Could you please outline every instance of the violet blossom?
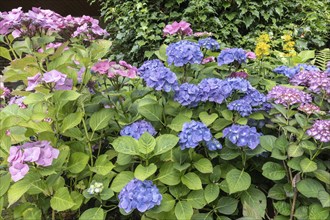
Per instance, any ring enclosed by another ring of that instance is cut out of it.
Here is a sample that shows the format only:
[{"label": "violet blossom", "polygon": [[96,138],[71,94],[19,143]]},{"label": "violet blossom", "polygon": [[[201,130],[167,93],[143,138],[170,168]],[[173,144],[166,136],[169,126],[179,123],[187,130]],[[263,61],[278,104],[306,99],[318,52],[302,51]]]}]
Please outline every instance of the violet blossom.
[{"label": "violet blossom", "polygon": [[166,25],[163,31],[164,36],[169,35],[179,34],[186,35],[191,35],[193,31],[192,30],[190,27],[191,24],[185,21],[183,21],[177,22],[175,21],[171,24]]}]

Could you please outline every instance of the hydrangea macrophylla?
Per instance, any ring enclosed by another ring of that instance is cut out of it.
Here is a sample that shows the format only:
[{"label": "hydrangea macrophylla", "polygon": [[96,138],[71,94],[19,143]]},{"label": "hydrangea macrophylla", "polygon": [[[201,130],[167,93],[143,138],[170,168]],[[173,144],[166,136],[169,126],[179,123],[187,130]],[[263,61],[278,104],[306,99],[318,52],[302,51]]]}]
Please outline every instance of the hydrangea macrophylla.
[{"label": "hydrangea macrophylla", "polygon": [[110,66],[108,70],[108,77],[111,78],[118,76],[121,76],[129,78],[135,78],[137,75],[137,68],[129,64],[124,61],[119,61],[118,65],[116,62],[109,62]]},{"label": "hydrangea macrophylla", "polygon": [[162,200],[162,196],[159,191],[157,187],[150,180],[146,180],[142,181],[137,179],[133,179],[121,190],[118,196],[119,200],[119,207],[123,209],[127,214],[136,209],[141,212],[144,212],[152,208],[157,205],[160,205]]},{"label": "hydrangea macrophylla", "polygon": [[303,64],[299,64],[296,66],[291,68],[286,66],[280,66],[274,69],[273,72],[280,74],[282,74],[288,77],[289,78],[291,78],[302,70],[311,71],[318,71],[320,70],[316,67],[311,65]]},{"label": "hydrangea macrophylla", "polygon": [[42,77],[40,73],[37,73],[36,75],[32,77],[28,77],[27,80],[28,78],[28,88],[27,86],[26,91],[30,91],[34,90],[37,85],[39,85],[40,81],[41,83]]},{"label": "hydrangea macrophylla", "polygon": [[240,115],[244,117],[249,116],[252,112],[252,108],[251,103],[247,102],[244,98],[236,100],[235,100],[231,102],[227,105],[227,108],[232,111],[234,110],[235,111],[239,112]]},{"label": "hydrangea macrophylla", "polygon": [[144,120],[140,120],[133,123],[124,127],[120,132],[120,135],[123,136],[130,136],[136,139],[139,139],[142,134],[146,132],[147,132],[153,136],[157,133],[155,129],[150,122],[148,122]]},{"label": "hydrangea macrophylla", "polygon": [[196,121],[192,120],[191,122],[187,122],[183,124],[182,132],[179,133],[179,143],[182,150],[186,149],[187,148],[194,148],[199,145],[199,143],[204,141],[206,142],[211,141],[212,137],[211,131],[210,130],[206,125],[201,122]]},{"label": "hydrangea macrophylla", "polygon": [[213,151],[217,150],[222,149],[222,145],[221,144],[217,139],[213,138],[209,141],[206,141],[205,143],[207,148],[211,151]]},{"label": "hydrangea macrophylla", "polygon": [[248,78],[248,74],[246,72],[242,71],[238,72],[233,72],[228,76],[234,78],[236,77],[239,78],[247,79]]},{"label": "hydrangea macrophylla", "polygon": [[306,113],[307,114],[311,114],[320,113],[321,111],[320,107],[317,106],[309,103],[305,104],[301,104],[298,109],[299,110]]},{"label": "hydrangea macrophylla", "polygon": [[219,50],[220,48],[220,44],[214,39],[210,37],[202,39],[201,38],[198,42],[199,46],[202,48],[206,48],[206,49],[214,51],[215,50]]},{"label": "hydrangea macrophylla", "polygon": [[214,62],[215,61],[215,57],[211,56],[209,57],[203,58],[202,63],[203,64],[209,63],[210,62]]},{"label": "hydrangea macrophylla", "polygon": [[9,97],[9,96],[11,92],[9,88],[8,90],[8,88],[4,86],[0,86],[0,98],[5,99],[3,98]]},{"label": "hydrangea macrophylla", "polygon": [[272,88],[272,90],[268,93],[267,98],[268,100],[272,100],[275,104],[281,104],[285,106],[288,106],[296,104],[309,103],[312,101],[312,97],[308,94],[302,91],[295,88],[290,88],[282,86],[276,86]]},{"label": "hydrangea macrophylla", "polygon": [[255,127],[251,127],[247,125],[239,125],[233,124],[232,126],[228,127],[223,130],[223,137],[229,138],[227,139],[234,144],[235,144],[240,147],[244,147],[246,146],[250,148],[251,149],[255,149],[258,145],[260,142],[260,138],[261,134],[257,132]]},{"label": "hydrangea macrophylla", "polygon": [[51,71],[44,73],[42,79],[45,83],[53,83],[56,85],[53,87],[57,90],[71,90],[73,85],[73,80],[68,78],[67,77],[66,75],[56,70],[51,70]]},{"label": "hydrangea macrophylla", "polygon": [[[45,48],[47,50],[52,48],[55,49],[60,48],[58,47],[62,46],[63,43],[57,42],[53,43],[51,43],[47,44]],[[39,50],[38,48],[38,52],[43,53],[44,51],[43,47],[42,49],[41,47]],[[66,47],[62,50],[64,51],[69,50],[69,47]]]},{"label": "hydrangea macrophylla", "polygon": [[96,63],[95,63],[93,67],[91,67],[91,71],[94,73],[97,73],[103,75],[103,74],[107,74],[110,67],[110,62],[107,60],[102,60],[104,61],[100,61]]},{"label": "hydrangea macrophylla", "polygon": [[302,85],[307,86],[309,90],[316,93],[321,93],[319,92],[323,91],[327,94],[330,95],[330,77],[328,73],[317,71],[301,71],[295,75],[291,78],[290,83],[294,85]]},{"label": "hydrangea macrophylla", "polygon": [[174,64],[174,66],[182,66],[189,63],[192,64],[199,64],[202,62],[203,58],[203,54],[198,44],[196,43],[185,40],[181,40],[181,41],[175,43],[171,43],[166,49],[166,53],[168,58],[167,61],[169,65]]},{"label": "hydrangea macrophylla", "polygon": [[240,48],[229,48],[222,50],[219,55],[217,61],[218,59],[218,65],[221,66],[225,64],[229,64],[235,62],[233,61],[237,61],[240,64],[247,61],[246,60],[247,56],[245,50],[244,50]]},{"label": "hydrangea macrophylla", "polygon": [[220,104],[230,95],[232,91],[230,86],[229,85],[225,85],[224,81],[221,80],[216,78],[206,78],[201,81],[198,85],[199,91],[199,96],[201,100],[201,101],[206,102],[206,101],[215,102],[219,104]]},{"label": "hydrangea macrophylla", "polygon": [[256,54],[254,52],[248,51],[250,52],[246,52],[246,57],[249,59],[254,59],[252,60],[256,59]]},{"label": "hydrangea macrophylla", "polygon": [[184,35],[191,35],[193,32],[191,28],[190,27],[191,24],[185,21],[183,21],[177,22],[175,21],[171,24],[166,25],[163,31],[164,36],[169,35],[179,34]]},{"label": "hydrangea macrophylla", "polygon": [[96,182],[94,179],[90,185],[90,187],[86,190],[90,195],[94,195],[95,194],[100,193],[102,192],[104,187],[102,182]]},{"label": "hydrangea macrophylla", "polygon": [[232,91],[238,91],[244,93],[248,92],[253,90],[253,91],[255,90],[252,86],[248,80],[241,78],[227,78],[223,81],[226,83],[231,86]]},{"label": "hydrangea macrophylla", "polygon": [[24,109],[27,108],[27,104],[26,106],[23,102],[26,97],[22,96],[15,96],[13,97],[9,100],[8,105],[17,104],[19,107],[20,108]]},{"label": "hydrangea macrophylla", "polygon": [[330,142],[330,120],[316,120],[313,125],[309,130],[307,130],[306,134],[313,137],[313,138],[322,142]]},{"label": "hydrangea macrophylla", "polygon": [[164,64],[158,59],[153,59],[155,60],[150,60],[143,63],[143,65],[139,68],[138,69],[138,73],[143,79],[145,78],[149,78],[151,74],[152,74],[157,71],[158,68],[164,67]]},{"label": "hydrangea macrophylla", "polygon": [[175,92],[174,100],[180,103],[181,105],[186,106],[194,107],[197,106],[200,101],[199,88],[199,87],[193,84],[185,83],[181,85],[180,85],[179,89]]},{"label": "hydrangea macrophylla", "polygon": [[10,165],[9,169],[12,178],[15,182],[21,179],[26,175],[29,170],[29,166],[24,163],[29,162],[33,162],[40,166],[51,166],[53,159],[57,158],[59,154],[59,150],[52,147],[48,141],[38,141],[36,142],[27,142],[20,146],[13,146],[10,148],[10,152],[9,156],[7,160]]}]

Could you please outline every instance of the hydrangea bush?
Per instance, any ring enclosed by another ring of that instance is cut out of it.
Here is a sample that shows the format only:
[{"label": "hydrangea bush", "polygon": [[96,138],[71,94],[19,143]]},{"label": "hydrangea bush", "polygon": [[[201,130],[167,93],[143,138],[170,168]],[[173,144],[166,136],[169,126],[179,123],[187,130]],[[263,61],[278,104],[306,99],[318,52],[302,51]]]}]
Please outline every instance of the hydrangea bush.
[{"label": "hydrangea bush", "polygon": [[[278,66],[288,63],[279,59],[268,67],[253,52],[238,48],[222,48],[220,43],[208,34],[194,33],[189,23],[182,21],[166,25],[163,36],[171,36],[176,40],[154,52],[154,57],[137,67],[126,62],[106,59],[112,42],[97,38],[107,34],[97,26],[97,22],[88,18],[62,17],[51,11],[33,8],[28,14],[18,9],[0,14],[0,22],[3,26],[0,39],[7,47],[1,47],[0,55],[10,60],[10,65],[3,70],[5,83],[20,82],[17,87],[10,89],[1,85],[0,134],[0,205],[4,218],[31,219],[257,219],[328,219],[329,203],[329,114],[329,74],[306,64],[289,61],[293,65],[278,70]],[[61,31],[75,29],[67,39]],[[290,68],[294,68],[294,74],[285,74]],[[71,27],[57,26],[59,21]],[[35,14],[39,15],[38,19],[32,19]]]}]

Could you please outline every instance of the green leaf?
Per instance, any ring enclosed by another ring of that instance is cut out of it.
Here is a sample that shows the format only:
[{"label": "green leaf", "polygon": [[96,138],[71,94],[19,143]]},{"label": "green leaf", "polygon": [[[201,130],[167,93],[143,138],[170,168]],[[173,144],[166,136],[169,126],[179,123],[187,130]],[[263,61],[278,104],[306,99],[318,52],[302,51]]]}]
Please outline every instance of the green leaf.
[{"label": "green leaf", "polygon": [[326,171],[322,170],[317,170],[312,173],[314,174],[316,178],[325,183],[329,185],[330,185],[330,173]]},{"label": "green leaf", "polygon": [[27,105],[36,103],[41,102],[45,100],[45,95],[41,93],[32,93],[30,94],[24,99],[24,103],[27,104]]},{"label": "green leaf", "polygon": [[152,175],[157,171],[157,166],[153,163],[152,163],[145,167],[141,164],[138,165],[135,170],[134,173],[135,178],[139,179],[139,180],[143,181]]},{"label": "green leaf", "polygon": [[105,214],[104,210],[100,207],[98,208],[91,208],[83,212],[80,217],[79,220],[103,220],[105,218]]},{"label": "green leaf", "polygon": [[76,152],[72,154],[71,153],[67,169],[72,173],[79,173],[84,170],[89,160],[89,156],[87,154],[80,152]]},{"label": "green leaf", "polygon": [[207,112],[201,112],[199,115],[199,117],[203,123],[207,126],[211,124],[218,118],[218,114],[214,113],[213,112],[210,116]]},{"label": "green leaf", "polygon": [[218,196],[220,192],[219,186],[217,184],[211,183],[213,184],[208,184],[205,189],[204,196],[205,194],[205,200],[208,202],[206,203],[210,203],[217,199]]},{"label": "green leaf", "polygon": [[246,190],[250,187],[251,183],[251,179],[250,175],[243,170],[241,171],[237,169],[231,169],[227,174],[225,179],[228,185],[229,190],[229,194],[231,194],[237,192]]},{"label": "green leaf", "polygon": [[304,149],[311,150],[315,150],[316,148],[316,146],[313,142],[305,140],[303,142],[302,140],[299,144],[299,146],[300,146]]},{"label": "green leaf", "polygon": [[75,203],[75,204],[72,208],[71,206],[71,210],[75,210],[79,209],[83,202],[84,198],[84,196],[80,193],[76,191],[72,191],[71,193],[71,197],[72,199]]},{"label": "green leaf", "polygon": [[95,131],[100,130],[107,127],[110,120],[111,119],[113,118],[113,112],[109,109],[102,109],[101,111],[93,113],[90,119],[89,123],[92,130]]},{"label": "green leaf", "polygon": [[0,197],[1,197],[6,193],[9,188],[11,180],[11,176],[10,173],[6,173],[5,175],[1,175],[0,180]]},{"label": "green leaf", "polygon": [[299,157],[303,155],[304,151],[299,145],[291,144],[290,146],[289,144],[288,151],[288,156],[291,157]]},{"label": "green leaf", "polygon": [[303,195],[308,198],[318,198],[319,192],[321,191],[325,191],[325,190],[321,183],[320,183],[316,180],[307,178],[302,180],[297,183],[297,188],[299,192]]},{"label": "green leaf", "polygon": [[238,200],[235,199],[230,197],[226,197],[224,196],[219,199],[217,204],[217,208],[219,212],[226,215],[230,215],[234,213],[236,211],[238,203]]},{"label": "green leaf", "polygon": [[110,173],[111,170],[115,167],[112,162],[108,159],[108,155],[104,154],[103,154],[99,156],[98,157],[93,167],[90,167],[90,170],[93,172],[104,176]]},{"label": "green leaf", "polygon": [[288,216],[290,215],[290,210],[291,208],[289,203],[282,201],[278,201],[280,202],[275,202],[273,203],[274,207],[281,215]]},{"label": "green leaf", "polygon": [[175,205],[175,201],[171,195],[167,194],[163,194],[162,197],[163,197],[160,205],[153,208],[153,212],[157,213],[164,212],[168,212],[173,210]]},{"label": "green leaf", "polygon": [[145,155],[146,155],[152,152],[154,149],[156,145],[156,141],[152,135],[147,132],[144,132],[141,136],[138,141],[138,148],[139,152]]},{"label": "green leaf", "polygon": [[154,155],[159,155],[164,153],[168,151],[174,147],[175,147],[179,140],[179,139],[176,135],[168,134],[163,134],[165,135],[158,136],[156,139],[156,146],[154,150]]},{"label": "green leaf", "polygon": [[211,161],[205,158],[203,158],[194,163],[193,164],[196,169],[202,173],[212,173],[213,169],[213,167]]},{"label": "green leaf", "polygon": [[163,183],[171,186],[179,184],[181,180],[180,172],[174,168],[174,164],[169,162],[167,162],[162,165],[159,171],[159,174],[157,178],[159,180]]},{"label": "green leaf", "polygon": [[319,191],[318,198],[321,203],[323,208],[330,207],[330,194],[328,192],[324,191]]},{"label": "green leaf", "polygon": [[83,113],[81,112],[75,112],[77,113],[72,113],[66,116],[63,120],[61,128],[61,132],[65,132],[65,131],[78,125],[81,121],[83,117]]},{"label": "green leaf", "polygon": [[324,220],[328,219],[329,213],[329,209],[326,208],[322,208],[322,206],[318,204],[313,204],[309,206],[309,220]]},{"label": "green leaf", "polygon": [[301,51],[298,55],[301,59],[301,63],[304,63],[310,59],[313,59],[315,56],[315,50],[303,50],[305,51]]},{"label": "green leaf", "polygon": [[187,116],[184,114],[181,113],[177,115],[172,121],[170,125],[168,125],[168,127],[177,132],[180,132],[182,129],[184,123],[191,121],[191,119]]},{"label": "green leaf", "polygon": [[140,154],[138,150],[138,141],[132,137],[130,136],[120,136],[114,140],[112,144],[115,150],[120,153],[131,155],[138,155]]},{"label": "green leaf", "polygon": [[202,190],[198,190],[194,191],[191,191],[188,195],[186,200],[192,207],[193,208],[198,209],[202,209],[207,203],[204,197],[204,191]]},{"label": "green leaf", "polygon": [[251,217],[255,219],[263,219],[266,211],[267,202],[266,197],[263,192],[255,188],[252,187],[242,193],[240,199],[241,197],[241,202],[243,205],[243,216],[246,216]]},{"label": "green leaf", "polygon": [[123,187],[134,178],[134,176],[133,172],[129,171],[122,171],[115,177],[112,183],[110,188],[115,192],[120,192]]},{"label": "green leaf", "polygon": [[12,58],[11,57],[8,49],[4,47],[0,47],[0,57],[2,57],[8,60],[12,60]]},{"label": "green leaf", "polygon": [[298,207],[295,211],[294,216],[298,219],[308,219],[308,206],[302,206]]},{"label": "green leaf", "polygon": [[107,189],[103,189],[101,193],[100,194],[100,198],[103,200],[108,200],[114,196],[114,194],[113,190],[112,190],[108,188]]},{"label": "green leaf", "polygon": [[309,160],[308,158],[304,158],[304,159],[300,161],[300,166],[302,170],[304,173],[308,172],[312,172],[316,170],[317,170],[317,164],[313,161]]},{"label": "green leaf", "polygon": [[254,112],[256,113],[251,113],[253,114],[249,115],[249,118],[257,120],[263,120],[264,119],[264,115],[263,114],[259,112]]},{"label": "green leaf", "polygon": [[279,184],[275,184],[268,192],[268,197],[276,200],[285,200],[286,198],[286,193],[283,187],[283,185]]},{"label": "green leaf", "polygon": [[260,137],[260,144],[262,148],[270,152],[271,152],[274,147],[276,139],[278,139],[274,136],[270,135],[264,135]]},{"label": "green leaf", "polygon": [[163,109],[161,105],[156,101],[152,99],[144,99],[139,102],[138,111],[139,113],[147,119],[151,121],[161,121]]},{"label": "green leaf", "polygon": [[42,214],[40,209],[36,207],[32,207],[27,209],[22,213],[23,219],[24,220],[39,220],[39,219],[41,220]]},{"label": "green leaf", "polygon": [[221,113],[224,119],[229,120],[227,121],[232,121],[233,117],[233,112],[229,110],[225,109],[226,110],[221,111]]},{"label": "green leaf", "polygon": [[192,172],[190,172],[181,177],[181,179],[182,183],[188,187],[189,189],[194,190],[198,190],[202,189],[202,183],[200,177],[196,174]]},{"label": "green leaf", "polygon": [[193,214],[193,209],[189,203],[185,201],[180,201],[176,204],[175,209],[175,216],[176,216],[178,220],[186,220],[191,219],[191,218]]},{"label": "green leaf", "polygon": [[280,180],[284,178],[286,174],[285,169],[279,164],[272,162],[268,162],[263,165],[262,170],[263,170],[262,175],[271,180]]},{"label": "green leaf", "polygon": [[57,190],[53,196],[50,201],[50,205],[52,208],[53,209],[57,211],[62,211],[67,210],[73,207],[75,204],[70,195],[68,188],[64,187],[62,187]]}]

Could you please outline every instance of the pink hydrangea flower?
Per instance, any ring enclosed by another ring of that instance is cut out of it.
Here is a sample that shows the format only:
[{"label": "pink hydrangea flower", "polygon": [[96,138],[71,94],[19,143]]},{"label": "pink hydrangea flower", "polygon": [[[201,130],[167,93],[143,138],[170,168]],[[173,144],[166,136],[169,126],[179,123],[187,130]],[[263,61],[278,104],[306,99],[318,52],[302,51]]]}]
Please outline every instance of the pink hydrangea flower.
[{"label": "pink hydrangea flower", "polygon": [[[63,43],[57,42],[53,43],[50,43],[46,45],[45,49],[47,50],[52,48],[56,49],[60,47],[62,44]],[[43,48],[39,48],[38,51],[38,52],[42,53],[44,52]],[[62,50],[64,51],[69,50],[69,47],[66,47]]]},{"label": "pink hydrangea flower", "polygon": [[254,59],[252,60],[256,59],[256,54],[253,52],[250,51],[246,53],[246,57],[249,59]]},{"label": "pink hydrangea flower", "polygon": [[26,164],[20,163],[16,163],[9,167],[9,171],[11,175],[12,180],[15,182],[16,182],[24,178],[24,176],[28,173],[29,169],[29,166]]},{"label": "pink hydrangea flower", "polygon": [[30,91],[34,90],[37,85],[39,85],[39,84],[41,81],[42,77],[40,73],[36,74],[36,75],[32,77],[28,77],[28,88],[27,86],[26,91]]},{"label": "pink hydrangea flower", "polygon": [[313,138],[322,142],[329,142],[330,140],[330,120],[317,120],[313,125],[306,133],[310,136],[315,137]]},{"label": "pink hydrangea flower", "polygon": [[320,107],[317,106],[312,104],[306,103],[307,104],[303,104],[299,106],[298,110],[299,110],[306,113],[307,114],[319,113],[321,110],[320,111]]},{"label": "pink hydrangea flower", "polygon": [[9,151],[9,156],[7,160],[9,164],[10,163],[13,164],[18,163],[22,163],[24,158],[23,152],[21,150],[20,146],[12,146]]},{"label": "pink hydrangea flower", "polygon": [[281,104],[285,106],[288,106],[293,105],[298,103],[300,104],[305,103],[309,103],[312,101],[312,97],[308,94],[302,91],[295,88],[290,88],[282,86],[276,86],[272,88],[272,89],[268,94],[267,96],[268,100],[273,100],[275,104]]},{"label": "pink hydrangea flower", "polygon": [[207,64],[205,63],[214,62],[215,61],[215,57],[211,56],[209,57],[207,57],[202,60],[202,64]]},{"label": "pink hydrangea flower", "polygon": [[38,160],[40,156],[41,151],[40,149],[42,148],[38,147],[30,147],[32,148],[28,148],[24,149],[24,155],[23,153],[24,161],[29,162],[34,162]]},{"label": "pink hydrangea flower", "polygon": [[169,35],[179,34],[186,35],[192,35],[193,32],[191,28],[190,27],[191,24],[185,21],[183,21],[177,22],[175,21],[171,24],[166,25],[163,31],[164,36]]},{"label": "pink hydrangea flower", "polygon": [[55,89],[58,90],[71,90],[73,86],[73,81],[72,79],[68,79],[66,75],[56,70],[51,70],[51,71],[44,73],[42,80],[47,83],[55,83]]},{"label": "pink hydrangea flower", "polygon": [[98,73],[102,75],[105,74],[107,74],[110,67],[110,62],[107,60],[103,60],[105,61],[100,61],[95,64],[91,69],[92,72]]},{"label": "pink hydrangea flower", "polygon": [[1,94],[0,97],[0,98],[4,99],[5,97],[9,97],[10,93],[10,89],[6,88],[8,87],[0,86],[0,91],[2,91],[2,94],[0,93]]}]

